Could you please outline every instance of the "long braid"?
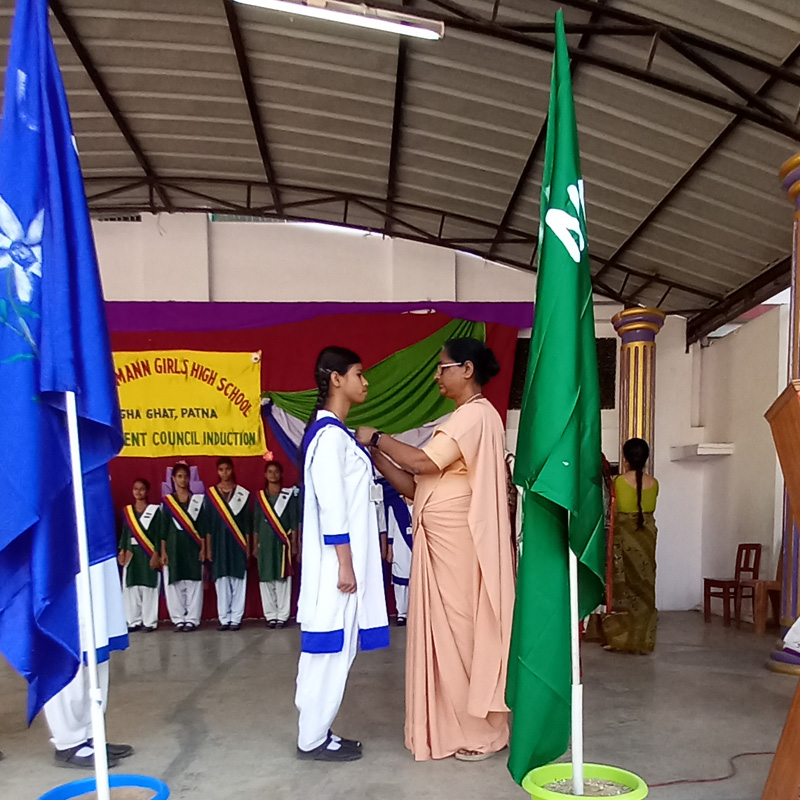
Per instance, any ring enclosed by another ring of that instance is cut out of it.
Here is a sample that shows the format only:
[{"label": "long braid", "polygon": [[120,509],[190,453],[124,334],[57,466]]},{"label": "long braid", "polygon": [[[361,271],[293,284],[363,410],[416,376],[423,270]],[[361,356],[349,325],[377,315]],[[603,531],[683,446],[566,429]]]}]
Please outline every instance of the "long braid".
[{"label": "long braid", "polygon": [[642,507],[643,474],[643,469],[640,468],[635,470],[636,474],[637,504],[638,508],[637,523],[637,528],[641,530],[644,526],[644,515]]},{"label": "long braid", "polygon": [[319,367],[315,371],[315,375],[318,393],[314,408],[305,427],[301,446],[299,454],[299,467],[302,475],[304,466],[306,445],[306,435],[317,418],[319,411],[323,410],[330,394],[330,370]]}]

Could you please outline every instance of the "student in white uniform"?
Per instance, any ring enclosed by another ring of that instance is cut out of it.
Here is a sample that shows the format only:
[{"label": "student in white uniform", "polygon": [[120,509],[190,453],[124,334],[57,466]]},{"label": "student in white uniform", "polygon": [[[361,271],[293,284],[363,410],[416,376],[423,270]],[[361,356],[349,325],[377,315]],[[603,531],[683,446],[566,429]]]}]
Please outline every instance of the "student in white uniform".
[{"label": "student in white uniform", "polygon": [[403,497],[384,479],[379,482],[383,485],[385,510],[388,534],[387,562],[391,565],[391,573],[397,614],[395,623],[401,627],[406,625],[409,600],[409,582],[411,571],[412,547],[412,509],[407,500]]},{"label": "student in white uniform", "polygon": [[[89,614],[83,603],[83,596],[78,591],[78,608],[81,644],[84,654],[75,677],[68,685],[45,704],[44,711],[55,749],[55,764],[61,767],[94,769],[94,754],[89,677],[85,659]],[[89,571],[92,588],[92,598],[99,683],[104,711],[107,703],[109,680],[109,660],[111,652],[128,648],[127,625],[116,558],[112,557],[91,566]],[[107,746],[109,768],[116,766],[120,759],[133,755],[134,749],[129,744],[109,744]],[[3,797],[10,796],[3,791]]]},{"label": "student in white uniform", "polygon": [[377,511],[382,497],[369,453],[359,445],[344,424],[352,405],[365,402],[368,385],[358,356],[350,350],[330,346],[321,352],[314,371],[319,397],[303,441],[304,525],[302,544],[302,575],[297,617],[302,632],[295,702],[299,712],[298,758],[325,761],[354,761],[362,756],[361,743],[334,735],[331,728],[342,702],[348,675],[357,650],[374,650],[390,645],[381,561]]}]

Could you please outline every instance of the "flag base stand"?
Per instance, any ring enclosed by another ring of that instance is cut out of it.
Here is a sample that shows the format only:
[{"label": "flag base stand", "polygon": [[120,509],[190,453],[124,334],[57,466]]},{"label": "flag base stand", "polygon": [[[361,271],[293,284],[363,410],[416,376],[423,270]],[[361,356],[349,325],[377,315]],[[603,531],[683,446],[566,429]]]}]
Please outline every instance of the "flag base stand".
[{"label": "flag base stand", "polygon": [[[522,788],[529,793],[534,800],[563,800],[567,797],[575,797],[579,795],[558,793],[544,787],[556,781],[568,780],[572,779],[572,764],[567,762],[550,764],[530,771],[522,781]],[[621,795],[613,795],[628,800],[642,800],[648,796],[649,789],[642,779],[630,772],[611,766],[592,764],[583,764],[584,776],[585,781],[596,779],[615,782],[626,787],[628,791]]]},{"label": "flag base stand", "polygon": [[[114,789],[144,789],[156,792],[146,800],[168,800],[170,793],[169,786],[158,779],[148,776],[132,774],[117,774],[109,776],[109,785],[111,789],[111,798],[114,800],[115,794]],[[96,790],[96,779],[92,777],[78,780],[57,787],[42,795],[38,800],[73,800],[73,798],[79,798]]]},{"label": "flag base stand", "polygon": [[771,653],[765,664],[766,668],[772,672],[800,677],[800,660],[782,651],[778,650]]}]

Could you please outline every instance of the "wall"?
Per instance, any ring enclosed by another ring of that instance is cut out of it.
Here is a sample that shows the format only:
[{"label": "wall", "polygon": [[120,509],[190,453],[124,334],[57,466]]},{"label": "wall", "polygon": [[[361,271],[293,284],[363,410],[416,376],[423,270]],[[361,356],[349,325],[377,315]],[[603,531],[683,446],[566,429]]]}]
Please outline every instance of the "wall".
[{"label": "wall", "polygon": [[786,351],[788,339],[788,306],[778,306],[702,350],[701,420],[705,427],[706,441],[735,443],[735,454],[708,462],[705,467],[705,501],[703,513],[702,570],[705,576],[726,577],[732,573],[736,548],[740,542],[758,542],[762,544],[762,577],[774,577],[780,550],[782,478],[768,424],[763,415],[786,384]]}]

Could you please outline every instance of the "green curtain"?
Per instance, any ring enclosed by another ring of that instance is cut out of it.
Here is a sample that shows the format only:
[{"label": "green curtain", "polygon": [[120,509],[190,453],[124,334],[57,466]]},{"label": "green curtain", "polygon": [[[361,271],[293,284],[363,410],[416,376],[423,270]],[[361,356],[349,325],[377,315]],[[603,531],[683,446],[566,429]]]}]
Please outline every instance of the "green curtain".
[{"label": "green curtain", "polygon": [[[475,338],[485,342],[486,332],[484,323],[453,319],[437,332],[419,342],[393,354],[365,372],[370,385],[367,401],[362,406],[354,406],[346,424],[352,428],[367,425],[391,434],[407,431],[432,421],[454,410],[453,402],[442,397],[433,381],[443,343],[452,338]],[[316,389],[296,392],[265,392],[264,396],[272,400],[277,407],[302,420],[308,420],[316,401]]]}]

